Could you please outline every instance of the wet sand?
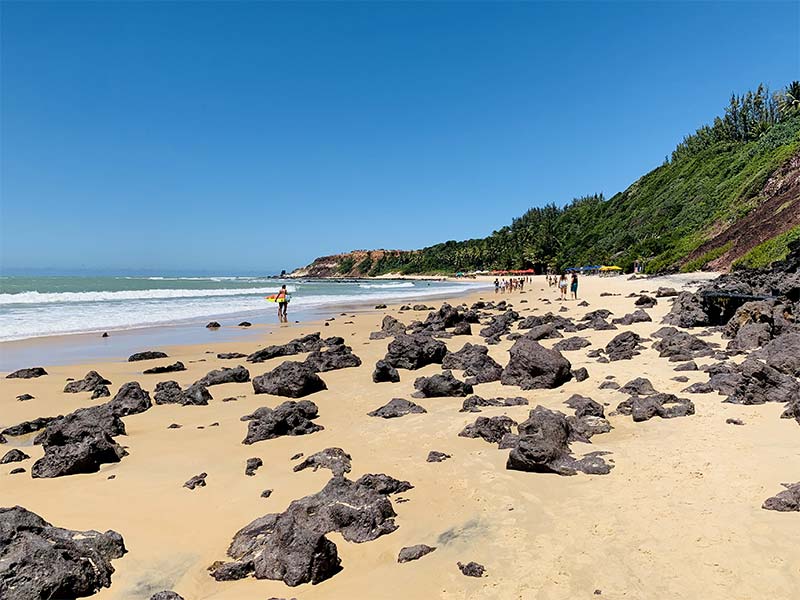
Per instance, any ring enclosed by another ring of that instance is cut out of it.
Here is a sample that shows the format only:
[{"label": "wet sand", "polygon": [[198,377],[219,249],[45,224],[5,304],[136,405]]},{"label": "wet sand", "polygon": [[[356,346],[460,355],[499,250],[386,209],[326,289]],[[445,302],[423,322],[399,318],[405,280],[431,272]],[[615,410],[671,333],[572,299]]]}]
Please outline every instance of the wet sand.
[{"label": "wet sand", "polygon": [[[321,432],[242,445],[247,426],[240,418],[261,406],[276,406],[286,399],[254,394],[251,383],[214,386],[209,406],[156,406],[144,413],[124,418],[128,436],[116,438],[130,453],[119,464],[104,465],[98,473],[32,480],[29,467],[44,453],[27,438],[9,438],[0,453],[21,446],[33,459],[0,467],[0,506],[20,504],[60,527],[119,531],[130,552],[114,562],[113,585],[94,596],[100,599],[146,599],[161,589],[173,589],[188,600],[211,599],[289,598],[330,600],[347,598],[566,599],[594,597],[649,599],[654,598],[789,599],[800,589],[800,520],[793,514],[762,510],[761,503],[800,475],[800,431],[795,421],[778,419],[783,405],[743,406],[722,403],[722,396],[678,393],[687,385],[708,379],[703,372],[678,373],[650,347],[633,359],[601,364],[585,355],[626,328],[647,337],[659,327],[670,303],[663,299],[649,312],[654,321],[610,331],[583,330],[592,346],[565,354],[575,368],[586,366],[591,377],[553,389],[524,391],[495,382],[474,387],[482,397],[525,396],[531,406],[483,408],[480,414],[460,413],[461,397],[414,400],[429,412],[385,420],[366,415],[395,397],[411,399],[415,377],[441,372],[440,364],[401,373],[400,383],[372,384],[371,373],[390,340],[368,340],[388,313],[407,323],[428,313],[398,312],[399,306],[336,317],[327,327],[318,322],[263,329],[236,341],[218,342],[210,331],[207,344],[138,348],[166,350],[170,359],[134,363],[106,360],[46,367],[50,375],[33,380],[0,380],[0,425],[67,412],[105,400],[89,401],[89,394],[63,394],[65,378],[80,378],[93,368],[112,381],[112,395],[124,382],[137,381],[151,393],[157,382],[173,378],[183,386],[222,366],[246,365],[253,377],[274,368],[282,358],[255,365],[239,360],[217,360],[216,352],[249,352],[315,331],[344,337],[363,362],[361,367],[321,373],[329,389],[307,397],[319,405]],[[336,545],[344,570],[324,583],[290,588],[281,582],[252,579],[217,583],[206,570],[213,561],[226,559],[226,550],[235,532],[260,515],[283,511],[292,500],[320,490],[331,476],[328,470],[293,472],[295,453],[309,454],[337,445],[353,457],[352,479],[366,473],[386,473],[416,486],[393,500],[398,531],[363,544],[348,543],[337,533],[328,536]],[[505,470],[507,452],[481,440],[457,437],[462,428],[480,416],[507,415],[521,422],[537,404],[572,414],[562,402],[575,393],[593,397],[610,412],[628,395],[597,387],[610,374],[621,384],[638,376],[650,378],[656,389],[693,399],[697,414],[688,417],[635,423],[626,415],[611,416],[612,432],[592,437],[593,444],[572,443],[575,456],[602,449],[615,467],[609,475],[568,477]],[[618,317],[635,309],[628,292],[653,291],[660,285],[679,287],[693,277],[679,276],[654,280],[583,278],[580,294],[591,306],[566,301],[563,316],[578,318],[591,309],[608,308]],[[523,316],[558,311],[557,291],[538,278],[524,292],[504,295]],[[401,547],[424,543],[438,548],[418,561],[398,565],[397,554]],[[161,375],[142,375],[143,368],[183,361],[188,371]],[[486,566],[485,578],[464,577],[455,564],[474,560]],[[451,351],[467,343],[485,343],[476,333],[444,340]],[[182,483],[199,472],[208,472],[207,486],[190,492]],[[511,343],[504,339],[488,353],[505,365]],[[253,478],[244,475],[245,460],[260,456],[265,464]],[[441,464],[424,461],[430,449],[453,455]],[[456,302],[500,298],[482,292]],[[729,417],[744,420],[745,427],[725,424]],[[36,398],[22,403],[14,398],[25,392]],[[8,471],[20,465],[29,472],[11,476]],[[671,380],[677,374],[689,376],[688,384]],[[274,490],[269,499],[259,497],[264,489]],[[621,295],[600,298],[603,290]],[[716,333],[707,340],[725,343]]]}]

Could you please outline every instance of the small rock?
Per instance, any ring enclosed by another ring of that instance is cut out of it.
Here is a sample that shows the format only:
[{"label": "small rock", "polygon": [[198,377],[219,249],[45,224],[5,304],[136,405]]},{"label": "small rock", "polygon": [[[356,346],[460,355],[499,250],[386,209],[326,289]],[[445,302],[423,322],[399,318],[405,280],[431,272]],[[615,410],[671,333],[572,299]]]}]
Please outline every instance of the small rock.
[{"label": "small rock", "polygon": [[461,572],[466,576],[479,578],[484,576],[485,571],[485,567],[478,563],[472,561],[466,564],[463,564],[459,561],[457,565]]},{"label": "small rock", "polygon": [[206,487],[206,481],[207,473],[203,472],[201,474],[194,476],[185,482],[183,486],[193,491],[196,487]]},{"label": "small rock", "polygon": [[432,547],[422,544],[402,548],[399,553],[397,561],[399,563],[404,563],[416,560],[436,550],[436,547]]},{"label": "small rock", "polygon": [[442,462],[452,457],[450,455],[442,452],[436,451],[430,451],[427,457],[426,462]]}]

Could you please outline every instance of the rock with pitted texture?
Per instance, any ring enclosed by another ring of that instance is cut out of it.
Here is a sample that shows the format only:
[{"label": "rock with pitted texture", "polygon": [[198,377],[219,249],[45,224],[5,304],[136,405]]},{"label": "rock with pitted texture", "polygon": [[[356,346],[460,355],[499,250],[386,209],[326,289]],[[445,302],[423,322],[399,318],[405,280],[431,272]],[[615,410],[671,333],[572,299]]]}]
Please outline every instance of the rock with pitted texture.
[{"label": "rock with pitted texture", "polygon": [[417,391],[412,395],[418,398],[447,397],[463,397],[473,393],[473,385],[460,381],[453,376],[451,371],[447,370],[440,374],[435,374],[429,377],[420,377],[415,380],[414,386]]},{"label": "rock with pitted texture", "polygon": [[295,398],[303,397],[327,389],[325,382],[319,377],[312,367],[307,364],[294,361],[286,361],[270,371],[260,376],[253,378],[252,382],[255,394],[267,394]]},{"label": "rock with pitted texture", "polygon": [[644,396],[649,396],[657,393],[649,379],[637,377],[618,389],[621,392],[629,395]]},{"label": "rock with pitted texture", "polygon": [[244,383],[250,381],[250,372],[244,367],[240,365],[233,368],[223,367],[219,369],[212,370],[195,383],[206,387],[230,383]]},{"label": "rock with pitted texture", "polygon": [[295,473],[311,467],[315,472],[320,468],[330,469],[334,476],[342,476],[351,471],[352,457],[342,449],[337,447],[332,447],[323,450],[307,457],[300,463],[292,468]]},{"label": "rock with pitted texture", "polygon": [[243,441],[244,444],[251,444],[260,441],[285,436],[293,436],[311,434],[324,428],[320,425],[312,421],[318,417],[318,407],[312,401],[286,401],[274,409],[266,407],[259,408],[253,413],[242,418],[242,420],[249,421],[247,435]]},{"label": "rock with pitted texture", "polygon": [[375,366],[375,370],[373,371],[372,378],[374,383],[390,382],[395,383],[400,381],[399,373],[396,368],[390,365],[385,360],[378,360]]},{"label": "rock with pitted texture", "polygon": [[524,389],[555,388],[570,380],[572,376],[570,362],[558,351],[545,348],[534,340],[523,337],[516,341],[510,350],[510,361],[503,371],[500,381],[504,385],[515,385]]},{"label": "rock with pitted texture", "polygon": [[463,402],[462,407],[459,412],[481,412],[479,407],[493,407],[500,406],[507,407],[511,406],[528,405],[528,400],[522,397],[494,398],[486,399],[476,395],[468,396]]},{"label": "rock with pitted texture", "polygon": [[0,460],[0,464],[7,464],[15,462],[20,462],[26,460],[31,457],[19,449],[13,449],[6,453]]},{"label": "rock with pitted texture", "polygon": [[480,578],[485,574],[485,567],[482,565],[473,561],[466,564],[463,564],[459,561],[457,565],[462,574],[466,576]]},{"label": "rock with pitted texture", "polygon": [[430,451],[426,459],[426,462],[442,462],[447,459],[451,458],[451,455],[438,451]]},{"label": "rock with pitted texture", "polygon": [[441,364],[447,352],[447,348],[444,342],[435,339],[428,334],[421,333],[413,335],[399,334],[388,346],[384,362],[392,367],[415,370],[430,364]]},{"label": "rock with pitted texture", "polygon": [[641,353],[638,351],[641,347],[641,337],[635,333],[628,331],[624,331],[613,338],[606,346],[604,350],[609,361],[628,360]]},{"label": "rock with pitted texture", "polygon": [[151,596],[149,600],[183,600],[185,599],[174,591],[161,591]]},{"label": "rock with pitted texture", "polygon": [[684,398],[679,398],[672,394],[657,393],[646,397],[633,396],[618,405],[617,409],[619,413],[632,416],[635,422],[646,421],[656,416],[666,419],[692,415],[696,412],[692,401]]},{"label": "rock with pitted texture", "polygon": [[204,487],[207,485],[206,480],[208,474],[204,472],[199,474],[192,477],[182,485],[190,490],[194,490],[198,487]]},{"label": "rock with pitted texture", "polygon": [[499,380],[504,368],[488,355],[488,347],[467,343],[458,352],[447,352],[442,361],[443,369],[451,369],[462,370],[471,383],[485,383]]},{"label": "rock with pitted texture", "polygon": [[248,476],[255,476],[256,472],[263,464],[263,460],[257,456],[252,458],[248,458],[246,462],[245,475]]},{"label": "rock with pitted texture", "polygon": [[322,347],[343,344],[344,342],[343,338],[337,337],[322,339],[319,332],[315,332],[290,341],[282,345],[274,345],[266,347],[251,354],[247,358],[247,362],[263,362],[272,358],[289,356],[321,349]]},{"label": "rock with pitted texture", "polygon": [[75,531],[55,527],[37,515],[19,506],[8,508],[0,508],[0,597],[4,600],[30,600],[40,598],[75,598],[91,596],[101,589],[111,586],[111,575],[115,572],[110,560],[121,558],[126,551],[122,537],[117,532]]},{"label": "rock with pitted texture", "polygon": [[361,359],[353,353],[351,347],[343,344],[337,344],[318,350],[312,351],[304,362],[316,372],[325,372],[347,368],[360,366],[362,363]]},{"label": "rock with pitted texture", "polygon": [[498,443],[508,434],[512,433],[512,428],[517,425],[516,421],[506,416],[496,416],[492,417],[478,417],[474,423],[466,426],[458,435],[461,437],[474,438],[481,438],[490,443]]},{"label": "rock with pitted texture", "polygon": [[781,512],[796,512],[800,511],[800,482],[792,484],[784,483],[783,486],[787,489],[769,498],[763,503],[762,508]]}]

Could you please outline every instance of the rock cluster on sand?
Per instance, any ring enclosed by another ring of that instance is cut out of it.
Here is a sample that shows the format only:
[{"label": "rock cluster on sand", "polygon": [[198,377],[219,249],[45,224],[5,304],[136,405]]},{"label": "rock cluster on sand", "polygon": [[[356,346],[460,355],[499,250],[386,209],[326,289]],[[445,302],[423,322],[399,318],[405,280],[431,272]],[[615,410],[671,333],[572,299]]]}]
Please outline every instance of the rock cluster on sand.
[{"label": "rock cluster on sand", "polygon": [[691,415],[695,414],[695,407],[692,401],[684,398],[679,398],[672,394],[656,393],[652,395],[642,397],[638,396],[632,396],[618,405],[617,410],[620,414],[631,415],[634,421],[639,422],[648,420],[656,416],[666,419]]},{"label": "rock cluster on sand", "polygon": [[0,508],[0,597],[6,600],[30,600],[36,598],[75,598],[89,596],[111,585],[111,575],[115,572],[110,560],[122,557],[126,551],[122,537],[117,532],[75,531],[55,527],[37,515],[19,506],[8,508]]},{"label": "rock cluster on sand", "polygon": [[125,427],[121,417],[144,412],[152,406],[149,393],[141,388],[135,381],[123,385],[112,401],[93,407],[79,409],[65,416],[56,418],[50,421],[42,432],[35,438],[34,442],[42,445],[45,451],[45,455],[34,463],[31,473],[34,478],[48,478],[80,473],[90,473],[98,471],[101,464],[119,462],[127,453],[112,437],[125,434]]},{"label": "rock cluster on sand", "polygon": [[497,398],[492,398],[486,399],[476,395],[473,395],[466,398],[463,402],[460,412],[481,412],[479,407],[495,407],[500,406],[507,407],[511,406],[528,405],[528,399],[521,397]]},{"label": "rock cluster on sand", "polygon": [[66,393],[78,393],[87,391],[94,392],[106,386],[111,384],[111,382],[103,377],[97,372],[93,370],[87,373],[82,380],[68,382],[65,386],[63,391]]},{"label": "rock cluster on sand", "polygon": [[344,340],[338,337],[323,339],[318,331],[293,340],[285,344],[268,346],[251,354],[247,357],[247,361],[255,363],[263,362],[272,358],[290,356],[313,351],[318,350],[326,346],[330,346],[343,344]]},{"label": "rock cluster on sand", "polygon": [[503,369],[500,364],[488,355],[488,347],[467,343],[458,352],[447,352],[442,361],[442,368],[447,369],[463,370],[465,376],[469,378],[467,381],[472,384],[496,381],[500,379]]},{"label": "rock cluster on sand", "polygon": [[257,409],[254,413],[242,417],[242,421],[248,421],[248,431],[243,443],[250,444],[260,441],[285,436],[305,435],[322,430],[322,426],[312,421],[318,417],[318,406],[310,401],[305,400],[300,402],[290,401],[284,402],[274,409],[264,407]]},{"label": "rock cluster on sand", "polygon": [[219,581],[239,579],[252,575],[259,579],[283,580],[287,585],[296,586],[305,583],[318,583],[336,575],[342,568],[336,545],[325,536],[330,532],[339,532],[346,541],[361,543],[370,541],[396,530],[395,513],[388,495],[409,489],[411,485],[384,475],[367,475],[353,482],[342,476],[336,476],[318,493],[293,501],[284,512],[265,515],[241,529],[235,536],[228,550],[232,562],[212,564],[212,576]]},{"label": "rock cluster on sand", "polygon": [[213,399],[211,394],[204,385],[197,383],[193,384],[185,389],[181,389],[180,385],[175,381],[171,380],[157,383],[154,392],[154,400],[156,404],[178,404],[186,406],[200,406],[207,405],[209,401]]}]

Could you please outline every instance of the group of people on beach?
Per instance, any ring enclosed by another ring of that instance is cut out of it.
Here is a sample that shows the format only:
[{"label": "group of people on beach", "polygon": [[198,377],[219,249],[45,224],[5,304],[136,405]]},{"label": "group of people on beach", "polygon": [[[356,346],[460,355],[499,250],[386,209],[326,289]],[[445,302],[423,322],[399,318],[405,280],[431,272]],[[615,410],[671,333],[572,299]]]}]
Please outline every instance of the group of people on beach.
[{"label": "group of people on beach", "polygon": [[494,281],[495,293],[503,293],[517,291],[523,291],[525,283],[530,280],[530,278],[522,277],[517,278],[501,279],[496,278]]},{"label": "group of people on beach", "polygon": [[572,299],[577,300],[578,296],[578,273],[573,271],[568,282],[567,273],[562,273],[559,275],[555,273],[547,273],[547,279],[549,287],[557,286],[560,294],[560,300],[567,300],[568,296],[567,289],[569,286],[569,292]]}]

